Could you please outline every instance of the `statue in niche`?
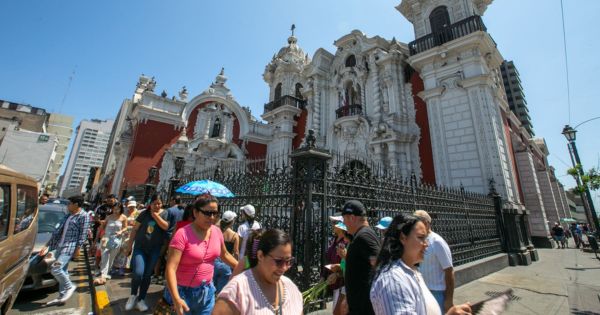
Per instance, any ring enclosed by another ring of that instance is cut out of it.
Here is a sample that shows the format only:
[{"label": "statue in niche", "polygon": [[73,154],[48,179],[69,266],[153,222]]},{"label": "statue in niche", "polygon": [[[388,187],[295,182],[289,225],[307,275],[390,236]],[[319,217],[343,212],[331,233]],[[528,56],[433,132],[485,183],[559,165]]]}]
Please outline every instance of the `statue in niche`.
[{"label": "statue in niche", "polygon": [[212,130],[211,134],[211,138],[216,138],[220,137],[221,127],[221,121],[219,117],[218,116],[215,120]]}]

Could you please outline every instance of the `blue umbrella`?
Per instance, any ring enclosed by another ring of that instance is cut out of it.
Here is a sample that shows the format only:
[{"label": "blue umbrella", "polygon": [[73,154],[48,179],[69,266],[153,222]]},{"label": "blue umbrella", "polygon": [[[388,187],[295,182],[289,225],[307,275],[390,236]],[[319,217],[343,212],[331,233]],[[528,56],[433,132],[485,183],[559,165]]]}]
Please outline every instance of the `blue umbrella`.
[{"label": "blue umbrella", "polygon": [[230,198],[235,196],[228,188],[223,185],[219,183],[208,180],[201,180],[199,181],[193,181],[183,185],[179,187],[176,191],[178,193],[189,194],[194,195],[209,194],[215,197],[223,197]]}]

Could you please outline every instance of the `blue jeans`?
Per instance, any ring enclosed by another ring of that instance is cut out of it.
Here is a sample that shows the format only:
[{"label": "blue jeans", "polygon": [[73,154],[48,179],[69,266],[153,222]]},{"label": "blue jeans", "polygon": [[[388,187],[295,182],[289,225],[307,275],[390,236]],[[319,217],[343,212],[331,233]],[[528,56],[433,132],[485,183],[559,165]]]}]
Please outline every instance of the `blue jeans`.
[{"label": "blue jeans", "polygon": [[444,306],[445,300],[445,291],[438,291],[430,290],[432,294],[436,300],[439,305],[441,310],[441,314],[445,314]]},{"label": "blue jeans", "polygon": [[[210,315],[214,307],[215,301],[215,286],[211,283],[207,283],[203,281],[203,282],[200,286],[196,287],[177,286],[179,295],[186,303],[190,310],[189,312],[185,312],[185,315]],[[173,300],[169,290],[165,288],[163,296],[165,300],[168,304],[173,305]]]},{"label": "blue jeans", "polygon": [[66,291],[72,288],[73,284],[70,279],[68,271],[68,265],[70,261],[71,257],[70,255],[64,255],[56,256],[60,251],[56,250],[51,253],[57,258],[55,262],[50,266],[50,272],[57,281],[59,285],[59,298],[61,298],[65,295]]},{"label": "blue jeans", "polygon": [[231,267],[223,262],[219,257],[214,262],[214,275],[213,277],[214,285],[216,289],[216,293],[218,294],[228,282],[231,275],[232,271]]},{"label": "blue jeans", "polygon": [[144,300],[146,296],[154,269],[160,254],[160,247],[151,250],[149,253],[139,248],[134,248],[131,262],[133,271],[132,275],[131,290],[131,295],[135,295],[138,296],[138,300]]}]

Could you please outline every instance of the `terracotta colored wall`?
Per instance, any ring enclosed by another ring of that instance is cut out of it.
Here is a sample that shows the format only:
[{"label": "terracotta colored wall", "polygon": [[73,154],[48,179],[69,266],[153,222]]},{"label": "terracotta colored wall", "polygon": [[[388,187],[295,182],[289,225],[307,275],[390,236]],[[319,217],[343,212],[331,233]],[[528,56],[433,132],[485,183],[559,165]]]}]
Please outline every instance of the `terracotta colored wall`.
[{"label": "terracotta colored wall", "polygon": [[520,181],[520,175],[516,163],[516,157],[514,152],[512,140],[511,133],[514,132],[511,128],[511,126],[504,112],[502,110],[502,116],[505,135],[507,142],[509,156],[511,160],[511,165],[516,178],[516,182],[521,202],[524,202],[524,193],[523,193]]},{"label": "terracotta colored wall", "polygon": [[299,116],[295,119],[297,123],[293,130],[293,132],[297,134],[296,135],[292,141],[292,144],[293,148],[291,149],[297,149],[300,145],[302,142],[304,138],[306,133],[307,115],[307,110],[303,109]]},{"label": "terracotta colored wall", "polygon": [[141,123],[137,126],[129,158],[125,167],[124,176],[124,184],[129,186],[143,184],[146,182],[148,175],[148,169],[153,166],[160,168],[160,164],[165,151],[178,139],[180,132],[173,127],[175,126],[168,124],[149,120],[145,123]]},{"label": "terracotta colored wall", "polygon": [[421,162],[422,180],[424,183],[435,184],[435,171],[434,167],[432,149],[428,119],[427,107],[425,102],[416,95],[424,89],[423,82],[418,73],[414,72],[410,79],[412,86],[412,90],[416,113],[416,122],[421,131],[421,138],[419,144],[419,154]]},{"label": "terracotta colored wall", "polygon": [[262,158],[266,156],[267,150],[267,145],[265,144],[258,143],[252,142],[248,142],[246,145],[246,149],[248,153],[246,157],[251,159],[254,158]]}]

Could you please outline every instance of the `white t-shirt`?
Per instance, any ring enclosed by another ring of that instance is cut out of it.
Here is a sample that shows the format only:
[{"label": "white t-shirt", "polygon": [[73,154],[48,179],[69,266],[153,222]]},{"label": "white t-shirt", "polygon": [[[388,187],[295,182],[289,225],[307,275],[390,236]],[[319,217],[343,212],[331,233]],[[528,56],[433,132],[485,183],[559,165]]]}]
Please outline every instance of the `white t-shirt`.
[{"label": "white t-shirt", "polygon": [[451,267],[453,267],[451,251],[445,240],[438,234],[432,231],[427,238],[429,245],[426,250],[423,262],[419,265],[419,270],[423,277],[428,288],[434,291],[443,291],[446,289],[444,269]]},{"label": "white t-shirt", "polygon": [[244,255],[246,247],[247,239],[249,235],[252,230],[257,230],[261,228],[261,224],[256,221],[255,220],[250,228],[248,221],[246,221],[238,227],[237,232],[241,239],[240,252],[240,256],[238,257],[244,257]]},{"label": "white t-shirt", "polygon": [[62,247],[63,245],[67,230],[68,230],[69,225],[72,220],[74,216],[75,215],[70,215],[65,222],[64,225],[61,237],[59,244],[59,247]]}]

